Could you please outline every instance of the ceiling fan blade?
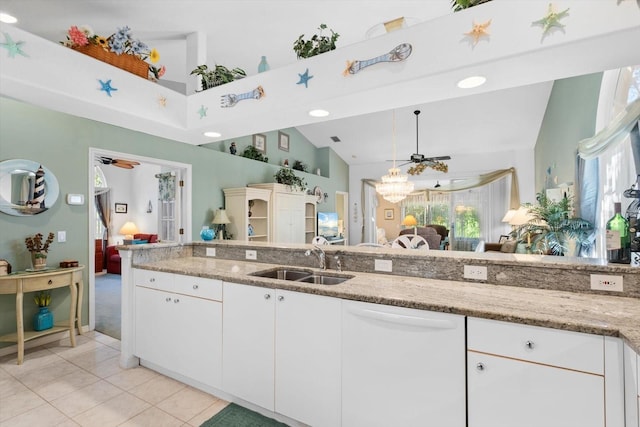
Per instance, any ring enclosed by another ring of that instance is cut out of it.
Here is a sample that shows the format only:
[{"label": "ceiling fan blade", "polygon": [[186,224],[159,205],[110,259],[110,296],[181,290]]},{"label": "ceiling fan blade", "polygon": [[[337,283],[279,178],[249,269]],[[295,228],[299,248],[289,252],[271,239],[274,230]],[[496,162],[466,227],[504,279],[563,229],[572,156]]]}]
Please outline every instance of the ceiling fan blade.
[{"label": "ceiling fan blade", "polygon": [[436,161],[447,160],[451,160],[451,156],[440,156],[438,157],[425,157],[423,161]]},{"label": "ceiling fan blade", "polygon": [[133,165],[121,163],[115,162],[111,165],[121,168],[126,169],[133,169],[134,167]]},{"label": "ceiling fan blade", "polygon": [[123,159],[114,159],[113,163],[123,164],[134,165],[140,165],[140,163],[136,161],[132,161]]},{"label": "ceiling fan blade", "polygon": [[407,161],[405,162],[407,163],[403,163],[399,165],[397,165],[398,168],[406,165],[409,164],[414,163],[410,160],[409,160]]}]

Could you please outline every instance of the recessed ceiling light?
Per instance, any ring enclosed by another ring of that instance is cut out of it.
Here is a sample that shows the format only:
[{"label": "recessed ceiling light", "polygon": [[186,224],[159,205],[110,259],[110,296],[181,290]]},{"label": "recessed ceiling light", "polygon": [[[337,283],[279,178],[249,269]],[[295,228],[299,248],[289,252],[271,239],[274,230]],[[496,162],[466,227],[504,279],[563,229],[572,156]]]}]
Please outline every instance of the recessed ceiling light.
[{"label": "recessed ceiling light", "polygon": [[460,80],[457,84],[457,86],[464,89],[473,88],[483,85],[486,81],[486,77],[482,76],[473,76]]},{"label": "recessed ceiling light", "polygon": [[320,109],[316,109],[315,110],[311,110],[308,114],[313,117],[325,117],[329,115],[330,114],[328,111]]},{"label": "recessed ceiling light", "polygon": [[11,24],[17,22],[17,18],[9,14],[0,12],[0,22]]},{"label": "recessed ceiling light", "polygon": [[221,137],[222,135],[221,133],[212,131],[208,131],[203,133],[204,135],[205,136],[213,138]]}]

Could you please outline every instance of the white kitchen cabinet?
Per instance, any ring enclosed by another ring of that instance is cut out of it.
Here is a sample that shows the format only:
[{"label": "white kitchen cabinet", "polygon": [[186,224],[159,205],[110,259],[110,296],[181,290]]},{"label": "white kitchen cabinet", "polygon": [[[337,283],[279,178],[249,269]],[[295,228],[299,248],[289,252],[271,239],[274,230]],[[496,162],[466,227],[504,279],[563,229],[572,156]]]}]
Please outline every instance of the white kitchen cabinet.
[{"label": "white kitchen cabinet", "polygon": [[467,323],[468,427],[538,427],[543,426],[566,427],[604,427],[605,421],[604,338],[600,336],[473,318],[468,318]]},{"label": "white kitchen cabinet", "polygon": [[305,195],[305,243],[312,243],[313,238],[317,235],[317,199],[315,195]]},{"label": "white kitchen cabinet", "polygon": [[274,183],[267,184],[251,184],[248,188],[257,188],[271,190],[270,207],[270,241],[278,243],[305,243],[305,200],[306,196],[304,192],[296,191],[292,191],[290,187],[285,185]]},{"label": "white kitchen cabinet", "polygon": [[224,391],[272,411],[274,410],[275,338],[274,308],[275,290],[271,289],[228,283],[224,282],[223,287],[224,302],[223,317],[223,387]]},{"label": "white kitchen cabinet", "polygon": [[340,300],[321,296],[269,289],[225,282],[224,286],[223,353],[223,389],[229,393],[265,408],[313,426],[340,426]]},{"label": "white kitchen cabinet", "polygon": [[343,301],[343,312],[342,407],[342,427],[430,426],[449,427],[463,427],[466,421],[465,400],[465,332],[463,316],[351,301]]},{"label": "white kitchen cabinet", "polygon": [[632,348],[625,344],[624,349],[625,401],[625,413],[626,427],[640,427],[640,357]]},{"label": "white kitchen cabinet", "polygon": [[226,226],[228,232],[232,234],[235,240],[241,240],[267,242],[270,241],[270,208],[271,190],[264,189],[245,187],[235,188],[224,189],[225,199],[225,208],[231,222]]},{"label": "white kitchen cabinet", "polygon": [[222,373],[222,324],[221,281],[141,270],[134,270],[135,290],[135,355],[146,361],[209,386],[220,388]]}]

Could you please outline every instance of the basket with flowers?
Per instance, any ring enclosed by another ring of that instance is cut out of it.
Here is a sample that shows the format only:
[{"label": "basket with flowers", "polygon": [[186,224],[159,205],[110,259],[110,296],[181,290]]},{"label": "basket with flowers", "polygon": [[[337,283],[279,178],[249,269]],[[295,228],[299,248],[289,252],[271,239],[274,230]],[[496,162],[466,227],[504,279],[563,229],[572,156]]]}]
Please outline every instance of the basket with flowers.
[{"label": "basket with flowers", "polygon": [[158,79],[163,76],[166,70],[164,66],[156,66],[146,62],[147,58],[154,64],[158,62],[160,56],[156,49],[150,49],[145,43],[133,38],[131,30],[128,26],[121,27],[112,35],[106,38],[95,34],[89,26],[71,26],[67,33],[67,40],[60,42],[65,46],[132,73],[144,78]]}]

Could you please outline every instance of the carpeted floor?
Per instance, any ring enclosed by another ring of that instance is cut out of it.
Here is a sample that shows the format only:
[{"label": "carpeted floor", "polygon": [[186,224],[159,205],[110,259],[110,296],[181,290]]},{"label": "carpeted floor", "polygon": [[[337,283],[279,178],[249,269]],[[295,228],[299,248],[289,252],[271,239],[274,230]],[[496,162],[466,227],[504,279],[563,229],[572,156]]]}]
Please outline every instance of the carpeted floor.
[{"label": "carpeted floor", "polygon": [[121,338],[121,275],[105,273],[107,274],[96,275],[95,280],[96,300],[95,329],[104,334],[120,340]]}]

